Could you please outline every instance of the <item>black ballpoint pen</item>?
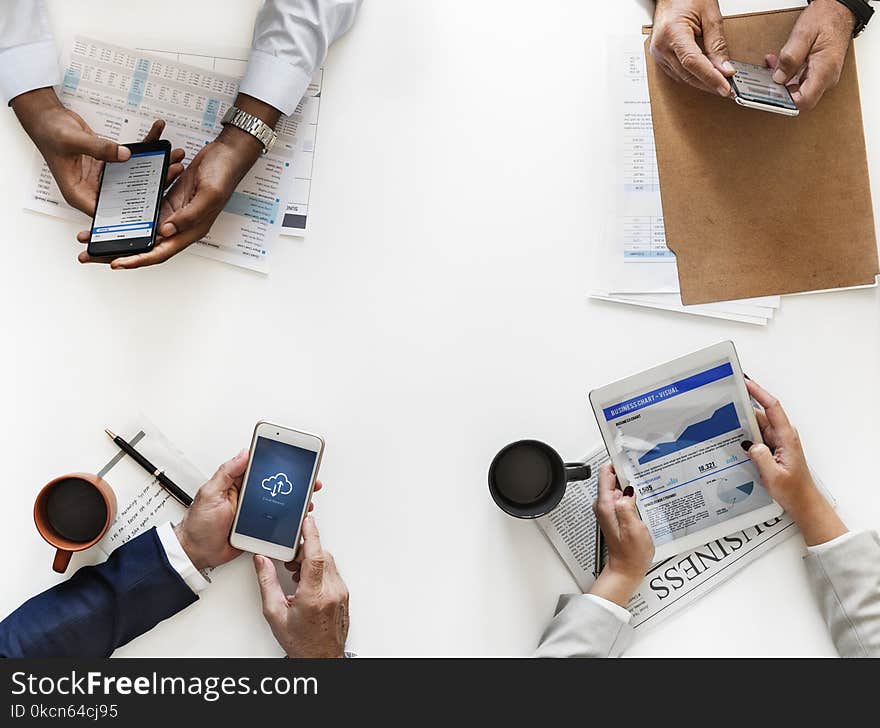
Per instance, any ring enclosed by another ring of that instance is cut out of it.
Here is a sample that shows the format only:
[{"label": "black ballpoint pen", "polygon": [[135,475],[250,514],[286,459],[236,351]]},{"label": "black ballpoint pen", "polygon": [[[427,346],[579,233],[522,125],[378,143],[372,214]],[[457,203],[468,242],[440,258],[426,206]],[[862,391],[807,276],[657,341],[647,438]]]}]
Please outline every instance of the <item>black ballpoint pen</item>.
[{"label": "black ballpoint pen", "polygon": [[145,470],[154,476],[162,487],[173,497],[185,507],[189,507],[193,501],[192,497],[190,496],[166,476],[163,471],[152,464],[131,445],[125,440],[108,429],[104,429],[106,433],[123,452],[129,456],[139,465]]}]

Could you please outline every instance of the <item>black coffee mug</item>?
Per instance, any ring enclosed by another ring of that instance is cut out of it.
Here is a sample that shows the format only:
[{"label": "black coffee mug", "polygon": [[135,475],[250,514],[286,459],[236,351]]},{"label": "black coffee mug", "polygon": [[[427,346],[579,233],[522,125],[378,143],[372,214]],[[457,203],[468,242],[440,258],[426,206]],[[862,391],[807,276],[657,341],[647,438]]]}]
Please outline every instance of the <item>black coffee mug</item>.
[{"label": "black coffee mug", "polygon": [[565,463],[557,452],[547,444],[534,440],[521,440],[505,447],[495,456],[489,468],[488,479],[490,493],[496,504],[509,515],[519,518],[530,519],[545,515],[554,509],[563,498],[568,483],[588,479],[591,474],[590,465],[583,463]]}]

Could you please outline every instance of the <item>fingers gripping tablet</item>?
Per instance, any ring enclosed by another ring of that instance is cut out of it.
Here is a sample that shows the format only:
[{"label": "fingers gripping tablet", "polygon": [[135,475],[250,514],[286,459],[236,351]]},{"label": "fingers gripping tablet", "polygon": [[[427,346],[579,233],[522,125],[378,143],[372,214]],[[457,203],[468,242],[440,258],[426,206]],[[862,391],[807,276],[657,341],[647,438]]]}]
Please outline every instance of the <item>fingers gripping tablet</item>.
[{"label": "fingers gripping tablet", "polygon": [[622,488],[633,486],[639,512],[652,534],[657,561],[780,515],[783,511],[767,494],[755,465],[741,446],[742,441],[762,442],[760,432],[733,345],[727,341],[590,392],[590,400]]}]

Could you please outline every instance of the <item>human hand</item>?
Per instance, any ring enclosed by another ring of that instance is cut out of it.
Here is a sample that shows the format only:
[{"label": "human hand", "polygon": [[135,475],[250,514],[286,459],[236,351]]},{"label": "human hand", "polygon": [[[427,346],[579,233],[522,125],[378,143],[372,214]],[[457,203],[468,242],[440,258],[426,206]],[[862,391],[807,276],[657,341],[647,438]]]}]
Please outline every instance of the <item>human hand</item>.
[{"label": "human hand", "polygon": [[212,478],[200,487],[192,504],[186,512],[183,519],[174,529],[177,538],[193,564],[199,570],[220,565],[232,560],[242,552],[230,545],[228,539],[236,511],[242,480],[248,461],[248,450],[242,450],[239,454],[219,467]]},{"label": "human hand", "polygon": [[[96,134],[79,115],[63,106],[52,88],[44,88],[22,94],[13,99],[12,106],[20,122],[43,156],[65,200],[72,206],[89,215],[94,214],[103,164],[107,162],[122,162],[130,159],[130,150],[126,147]],[[182,148],[172,152],[167,180],[170,184],[183,170],[182,162],[184,155]],[[143,141],[154,141],[160,138],[165,126],[164,121],[156,120]]]},{"label": "human hand", "polygon": [[753,444],[747,441],[741,444],[757,467],[762,481],[770,494],[798,524],[808,545],[823,543],[843,534],[848,530],[827,500],[817,488],[808,467],[797,430],[791,424],[779,401],[753,381],[747,378],[746,385],[749,393],[764,409],[755,411],[764,444]]},{"label": "human hand", "polygon": [[[206,235],[236,187],[255,161],[256,157],[242,154],[236,145],[229,142],[225,129],[218,137],[201,149],[165,196],[160,213],[159,236],[153,249],[148,252],[111,260],[112,269],[134,269],[164,262]],[[81,262],[93,262],[83,253],[80,257]],[[80,232],[79,241],[87,242]]]},{"label": "human hand", "polygon": [[[191,506],[174,530],[181,545],[195,567],[199,570],[224,564],[238,556],[242,552],[232,547],[228,541],[237,508],[238,498],[248,461],[248,450],[242,450],[238,455],[220,466],[212,478],[200,487]],[[320,490],[322,486],[320,482],[316,482],[314,492]],[[309,512],[314,508],[314,503],[309,503]]]},{"label": "human hand", "polygon": [[[653,58],[670,77],[712,94],[728,97],[732,91],[728,79],[736,73],[730,62],[723,27],[723,21],[717,0],[657,0],[650,49]],[[704,51],[696,40],[702,36]]]},{"label": "human hand", "polygon": [[816,106],[826,91],[838,83],[855,26],[855,16],[848,8],[836,0],[813,0],[801,13],[787,41],[778,55],[770,54],[766,56],[766,64],[775,70],[773,78],[777,83],[786,84],[796,81],[791,96],[800,110],[811,110]]},{"label": "human hand", "polygon": [[[163,262],[205,236],[237,185],[256,160],[239,153],[234,145],[228,143],[223,131],[217,138],[200,150],[167,193],[161,205],[157,242],[149,252],[107,260],[93,258],[84,250],[79,256],[80,263],[109,262],[112,269],[127,269],[143,267]],[[81,231],[76,238],[82,243],[89,243],[90,231]]]},{"label": "human hand", "polygon": [[343,656],[349,627],[349,594],[346,586],[338,572],[332,555],[322,549],[317,528],[313,518],[309,516],[304,520],[302,531],[304,540],[300,550],[302,563],[299,584],[294,595],[285,595],[277,576],[273,562],[265,556],[255,555],[253,559],[260,589],[264,616],[276,639],[289,657],[302,658],[338,658]]},{"label": "human hand", "polygon": [[[113,269],[144,267],[164,262],[207,234],[237,186],[263,152],[262,144],[251,134],[232,126],[225,126],[215,140],[201,149],[163,200],[158,231],[161,237],[151,251],[137,255],[117,258],[110,263]],[[274,128],[280,117],[280,111],[269,105],[245,94],[238,94],[235,103],[237,107],[255,116]]]},{"label": "human hand", "polygon": [[621,491],[611,463],[601,466],[598,482],[598,497],[592,506],[608,548],[608,560],[589,592],[625,607],[651,565],[655,550],[649,531],[638,515],[632,485]]}]

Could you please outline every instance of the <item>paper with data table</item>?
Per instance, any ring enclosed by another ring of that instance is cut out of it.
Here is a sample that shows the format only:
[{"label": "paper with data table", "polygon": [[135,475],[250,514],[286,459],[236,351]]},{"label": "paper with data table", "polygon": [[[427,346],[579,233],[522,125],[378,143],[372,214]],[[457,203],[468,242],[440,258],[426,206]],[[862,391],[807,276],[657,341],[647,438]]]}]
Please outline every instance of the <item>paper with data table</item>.
[{"label": "paper with data table", "polygon": [[[291,116],[281,118],[287,122],[288,136],[293,136],[297,141],[294,152],[292,185],[288,192],[280,218],[279,234],[287,236],[302,237],[307,233],[309,205],[321,99],[323,94],[323,66],[315,74],[304,96]],[[201,44],[185,44],[156,38],[148,39],[138,36],[127,40],[125,44],[140,51],[189,65],[230,75],[240,80],[245,74],[251,49]]]},{"label": "paper with data table", "polygon": [[[615,106],[620,126],[617,138],[618,173],[616,202],[615,235],[620,245],[618,253],[626,263],[675,263],[675,255],[667,248],[661,202],[659,172],[656,157],[651,110],[644,61],[641,44],[632,43],[617,51],[611,62],[617,65],[620,78],[614,78]],[[654,272],[658,280],[666,281],[670,290],[677,290],[677,279],[666,275],[666,271],[659,270]]]},{"label": "paper with data table", "polygon": [[607,165],[609,182],[607,216],[596,247],[596,278],[590,297],[602,300],[764,325],[772,318],[780,303],[779,296],[773,296],[686,307],[681,302],[675,255],[667,248],[646,69],[643,35],[608,37],[608,108],[606,133],[609,138]]},{"label": "paper with data table", "polygon": [[[165,138],[186,151],[185,165],[220,132],[222,115],[233,104],[241,77],[174,60],[167,56],[123,47],[77,36],[63,65],[65,69],[59,96],[65,105],[80,114],[97,134],[125,143],[141,140],[156,117],[166,120]],[[188,248],[188,252],[264,273],[268,272],[271,251],[281,231],[305,233],[322,76],[320,70],[294,113],[278,122],[278,140],[271,153],[260,157],[233,194],[206,237]],[[65,203],[43,159],[36,154],[31,182],[26,187],[25,208],[84,222],[84,216]]]}]

